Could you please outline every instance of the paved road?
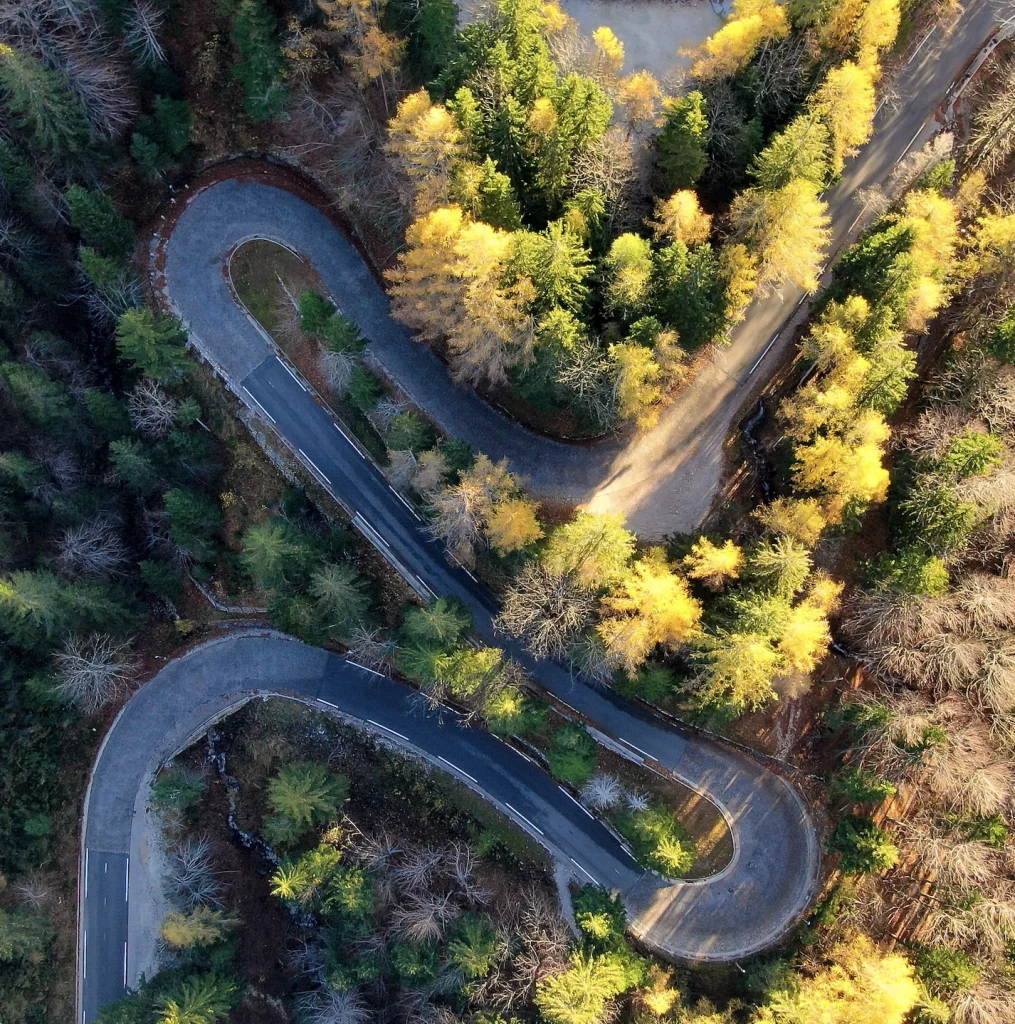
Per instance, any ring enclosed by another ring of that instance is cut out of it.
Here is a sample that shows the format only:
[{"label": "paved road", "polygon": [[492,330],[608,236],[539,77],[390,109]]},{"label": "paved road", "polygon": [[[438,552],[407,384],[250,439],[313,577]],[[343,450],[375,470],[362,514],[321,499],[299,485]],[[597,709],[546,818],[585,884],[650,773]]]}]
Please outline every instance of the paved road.
[{"label": "paved road", "polygon": [[486,731],[465,726],[452,713],[425,713],[411,689],[317,649],[273,635],[245,635],[211,641],[168,665],[134,695],[108,733],[94,767],[85,813],[82,918],[82,1022],[94,1020],[98,1007],[119,997],[148,957],[151,922],[145,921],[148,856],[141,827],[150,779],[159,766],[182,749],[220,716],[257,694],[277,693],[308,699],[409,750],[419,752],[478,791],[529,832],[577,875],[629,893],[640,885],[643,872],[613,835],[539,769]]},{"label": "paved road", "polygon": [[155,770],[230,710],[255,695],[272,693],[309,699],[400,746],[420,753],[479,792],[548,849],[579,880],[591,880],[622,892],[636,933],[666,955],[723,961],[747,955],[769,944],[801,910],[812,892],[817,858],[808,819],[789,787],[750,760],[705,747],[646,722],[638,725],[632,738],[651,746],[663,743],[676,773],[695,772],[700,787],[723,801],[734,823],[735,853],[728,868],[706,880],[674,884],[642,871],[612,834],[534,765],[484,730],[465,726],[453,713],[426,713],[413,690],[325,652],[273,634],[245,634],[217,639],[168,664],[133,696],[108,732],[96,761],[85,806],[81,931],[81,1021],[93,1021],[99,1006],[118,997],[150,959],[155,922],[148,919],[152,902],[145,895],[154,885],[144,831],[149,782]]},{"label": "paved road", "polygon": [[[705,514],[720,482],[723,444],[750,391],[765,380],[784,354],[791,331],[769,344],[804,297],[796,288],[755,301],[731,341],[666,410],[653,430],[625,441],[615,438],[587,445],[564,444],[530,433],[451,381],[442,363],[389,318],[387,299],[349,243],[321,214],[289,193],[247,179],[219,183],[194,198],[176,226],[169,251],[173,298],[202,296],[201,309],[187,301],[187,315],[197,336],[214,340],[215,354],[232,380],[239,381],[254,372],[263,359],[264,347],[228,310],[231,304],[224,279],[207,271],[242,238],[268,237],[292,246],[310,261],[335,299],[370,341],[370,353],[443,429],[497,459],[505,456],[534,492],[548,498],[587,503],[593,510],[625,512],[629,523],[645,540],[695,528]],[[993,2],[969,2],[950,33],[938,28],[898,77],[895,88],[905,101],[885,104],[877,115],[875,138],[847,165],[841,181],[827,195],[836,247],[847,237],[859,213],[852,196],[857,188],[882,181],[919,136],[955,77],[990,34],[996,22]]]}]

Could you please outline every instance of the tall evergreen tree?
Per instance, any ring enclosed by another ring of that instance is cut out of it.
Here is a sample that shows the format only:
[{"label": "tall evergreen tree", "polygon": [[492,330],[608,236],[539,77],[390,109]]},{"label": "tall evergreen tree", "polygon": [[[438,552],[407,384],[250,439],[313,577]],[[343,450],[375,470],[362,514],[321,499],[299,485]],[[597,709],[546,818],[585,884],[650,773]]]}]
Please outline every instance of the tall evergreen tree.
[{"label": "tall evergreen tree", "polygon": [[14,125],[26,133],[29,146],[42,157],[59,164],[65,164],[83,155],[88,142],[89,128],[82,109],[70,91],[66,77],[60,72],[50,70],[36,57],[21,52],[6,44],[0,43],[0,101],[10,115]]}]

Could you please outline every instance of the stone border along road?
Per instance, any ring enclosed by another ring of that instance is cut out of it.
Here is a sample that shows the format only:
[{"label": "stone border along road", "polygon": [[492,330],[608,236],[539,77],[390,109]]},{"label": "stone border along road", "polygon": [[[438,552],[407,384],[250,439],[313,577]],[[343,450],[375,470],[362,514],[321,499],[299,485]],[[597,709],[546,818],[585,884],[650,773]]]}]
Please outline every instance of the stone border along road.
[{"label": "stone border along road", "polygon": [[[649,759],[715,802],[732,824],[736,852],[729,868],[709,879],[675,885],[636,871],[606,829],[594,822],[513,751],[504,774],[488,779],[509,748],[471,748],[484,793],[498,804],[496,784],[517,787],[522,816],[560,856],[577,821],[600,834],[575,848],[608,886],[620,882],[634,935],[665,956],[717,961],[741,958],[775,943],[807,907],[817,884],[820,861],[813,822],[791,785],[742,754],[683,729],[667,727],[611,694],[583,686],[556,664],[534,661],[515,645],[492,636],[493,601],[467,572],[453,566],[372,464],[236,306],[226,284],[222,261],[242,237],[269,237],[295,248],[312,263],[333,296],[371,342],[371,354],[442,428],[498,459],[505,456],[537,493],[627,513],[629,523],[647,540],[694,527],[705,514],[719,481],[724,437],[752,386],[775,367],[789,339],[781,327],[804,299],[791,292],[756,302],[726,348],[663,414],[656,429],[632,440],[573,447],[536,436],[497,414],[470,392],[452,385],[441,363],[389,319],[385,297],[348,241],[319,212],[287,192],[246,180],[231,180],[192,195],[166,243],[165,300],[183,316],[193,343],[245,405],[264,418],[328,491],[347,508],[357,527],[422,595],[451,594],[467,603],[481,639],[504,646],[545,689],[619,744],[634,760]],[[145,922],[133,921],[131,895],[142,882],[136,857],[132,881],[129,829],[147,799],[147,781],[160,762],[222,714],[257,691],[337,696],[370,728],[389,711],[406,717],[389,738],[438,758],[454,749],[462,727],[429,725],[415,743],[412,728],[426,721],[400,698],[377,701],[376,688],[398,686],[328,654],[281,641],[241,640],[203,647],[168,666],[129,701],[102,743],[86,796],[80,871],[78,1020],[91,1021],[98,1006],[118,996],[137,975],[130,953]],[[904,103],[880,107],[876,134],[828,195],[837,247],[857,225],[854,190],[877,182],[930,131],[934,108],[996,26],[993,3],[969,3],[949,32],[922,40],[895,82]],[[524,815],[543,790],[546,830]]]},{"label": "stone border along road", "polygon": [[426,711],[413,689],[341,658],[267,630],[249,630],[216,638],[169,663],[131,697],[105,735],[90,777],[83,814],[79,927],[78,1021],[93,1022],[100,1006],[119,997],[150,963],[154,945],[151,894],[159,885],[146,827],[150,784],[158,768],[197,739],[214,723],[253,697],[273,695],[298,699],[338,716],[404,751],[419,755],[473,789],[549,851],[564,876],[599,883],[622,894],[630,916],[632,933],[648,946],[669,957],[719,961],[748,956],[777,940],[808,905],[817,879],[817,847],[806,809],[788,784],[743,756],[637,719],[637,740],[664,757],[674,776],[692,777],[698,789],[722,803],[734,830],[735,853],[728,867],[707,879],[674,883],[641,869],[612,832],[522,754],[480,728],[468,726],[449,710]]},{"label": "stone border along road", "polygon": [[[446,433],[461,438],[496,461],[504,457],[537,496],[602,511],[621,511],[640,538],[657,541],[669,533],[694,530],[706,513],[721,481],[725,441],[743,406],[782,361],[794,333],[783,329],[806,300],[802,292],[791,287],[751,303],[746,320],[732,332],[729,347],[718,350],[661,415],[650,432],[575,445],[537,435],[503,416],[470,390],[453,384],[443,363],[390,318],[386,296],[349,242],[322,213],[290,193],[247,177],[216,183],[189,197],[166,246],[170,298],[180,305],[202,351],[235,383],[255,373],[265,354],[262,342],[225,310],[229,296],[216,271],[226,255],[240,240],[257,237],[278,241],[307,258],[340,308],[356,322],[369,343],[368,354]],[[936,130],[935,112],[975,53],[983,50],[997,23],[994,2],[970,1],[949,30],[935,27],[912,47],[912,54],[891,87],[904,101],[881,103],[875,119],[876,135],[846,166],[840,181],[827,192],[834,251],[854,234],[861,220],[853,195],[857,189],[883,182],[895,164]]]}]

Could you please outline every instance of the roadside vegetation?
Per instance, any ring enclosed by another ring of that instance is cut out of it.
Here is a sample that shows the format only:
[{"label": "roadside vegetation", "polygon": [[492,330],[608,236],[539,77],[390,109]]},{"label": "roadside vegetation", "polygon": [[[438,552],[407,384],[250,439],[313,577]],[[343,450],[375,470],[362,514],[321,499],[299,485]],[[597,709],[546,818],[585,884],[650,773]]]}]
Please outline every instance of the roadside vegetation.
[{"label": "roadside vegetation", "polygon": [[[721,868],[729,836],[684,793],[602,749],[583,726],[548,706],[502,650],[470,644],[468,620],[447,600],[423,609],[266,437],[271,464],[233,420],[237,410],[188,352],[180,323],[146,304],[141,261],[152,220],[174,209],[173,189],[207,159],[270,148],[296,161],[330,191],[390,289],[396,314],[468,381],[538,427],[575,435],[644,427],[760,292],[790,284],[814,292],[828,234],[822,193],[867,134],[897,30],[935,17],[930,4],[737,1],[722,29],[697,49],[682,92],[630,67],[608,28],[582,39],[561,5],[502,0],[460,32],[449,0],[377,4],[0,0],[0,917],[0,1019],[26,1024],[70,1019],[74,968],[76,816],[87,763],[108,717],[142,677],[223,617],[204,596],[405,678],[525,749],[623,835],[646,866],[672,877]],[[604,1024],[615,1017],[699,1024],[801,1024],[815,1020],[989,1024],[1011,1018],[1015,891],[1011,862],[1013,754],[1012,469],[1015,333],[1010,179],[1015,78],[1003,47],[973,113],[861,197],[870,224],[841,258],[805,332],[762,453],[773,467],[773,499],[721,510],[707,531],[646,549],[617,518],[539,507],[506,468],[438,432],[363,360],[363,338],[312,277],[278,254],[253,257],[235,284],[250,308],[428,519],[432,534],[500,591],[503,635],[635,700],[749,739],[754,723],[805,696],[812,729],[792,758],[828,783],[830,886],[789,949],[727,973],[669,969],[629,947],[617,901],[596,890],[573,894],[580,939],[567,935],[527,842],[466,794],[345,734],[335,762],[306,717],[250,721],[239,795],[247,826],[281,855],[268,876],[222,832],[225,785],[191,762],[168,770],[155,786],[175,867],[192,885],[172,891],[162,929],[168,968],[107,1016],[107,1024],[299,1019],[360,1024],[370,1019]],[[834,637],[862,669],[858,686],[808,691]],[[378,845],[408,822],[433,832],[430,847],[409,835],[384,861]]]}]

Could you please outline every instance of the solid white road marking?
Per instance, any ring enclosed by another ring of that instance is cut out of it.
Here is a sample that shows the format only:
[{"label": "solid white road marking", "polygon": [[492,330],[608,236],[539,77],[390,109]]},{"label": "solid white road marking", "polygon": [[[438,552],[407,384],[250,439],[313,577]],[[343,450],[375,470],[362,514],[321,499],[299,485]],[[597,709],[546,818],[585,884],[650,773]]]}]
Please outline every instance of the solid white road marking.
[{"label": "solid white road marking", "polygon": [[338,706],[329,701],[322,698],[317,698],[318,702],[333,708],[338,709]]},{"label": "solid white road marking", "polygon": [[242,386],[244,390],[264,416],[270,421],[272,425],[276,425],[276,420],[271,415],[252,393],[244,386]]},{"label": "solid white road marking", "polygon": [[298,448],[298,452],[309,466],[314,470],[320,479],[324,481],[327,486],[332,486],[329,478],[323,473],[303,450],[302,448]]},{"label": "solid white road marking", "polygon": [[88,880],[89,858],[89,851],[86,847],[85,857],[84,876],[84,898],[87,899],[88,895]]},{"label": "solid white road marking", "polygon": [[85,930],[82,937],[82,980],[86,980],[87,976],[87,931]]},{"label": "solid white road marking", "polygon": [[398,737],[408,743],[411,743],[407,736],[397,731],[372,719],[368,719],[367,721],[381,729]]},{"label": "solid white road marking", "polygon": [[779,337],[782,329],[780,328],[772,337],[756,361],[748,372],[748,378],[752,376],[773,346]]},{"label": "solid white road marking", "polygon": [[628,740],[622,738],[621,740],[624,744],[643,756],[648,757],[652,756],[645,751]]},{"label": "solid white road marking", "polygon": [[572,856],[571,859],[572,863],[589,878],[592,883],[598,885],[598,880],[578,862]]},{"label": "solid white road marking", "polygon": [[380,678],[388,678],[384,674],[347,658],[348,663]]},{"label": "solid white road marking", "polygon": [[354,525],[358,525],[363,529],[371,534],[390,551],[391,547],[381,534],[365,519],[361,513],[356,512],[353,518]]},{"label": "solid white road marking", "polygon": [[905,65],[906,68],[913,62],[920,51],[936,30],[937,25],[934,25],[923,38]]},{"label": "solid white road marking", "polygon": [[569,792],[561,786],[558,786],[561,792],[577,806],[588,816],[594,820],[596,820],[594,815],[578,800]]},{"label": "solid white road marking", "polygon": [[473,776],[468,773],[442,756],[438,755],[438,759],[450,767],[456,772],[464,776],[474,783],[478,784],[478,780]]},{"label": "solid white road marking", "polygon": [[541,836],[544,835],[543,831],[536,826],[509,803],[505,802],[505,806],[516,816],[535,831]]},{"label": "solid white road marking", "polygon": [[129,857],[126,858],[125,873],[125,889],[124,893],[125,901],[126,903],[128,900],[129,886]]},{"label": "solid white road marking", "polygon": [[279,363],[300,387],[305,392],[307,392],[307,388],[288,365],[278,356],[276,354],[276,358]]},{"label": "solid white road marking", "polygon": [[127,944],[125,941],[124,945],[123,960],[123,987],[126,988],[127,986]]},{"label": "solid white road marking", "polygon": [[362,458],[366,459],[366,457],[360,449],[349,437],[345,432],[337,423],[333,422],[333,426],[356,451],[360,456]]}]

